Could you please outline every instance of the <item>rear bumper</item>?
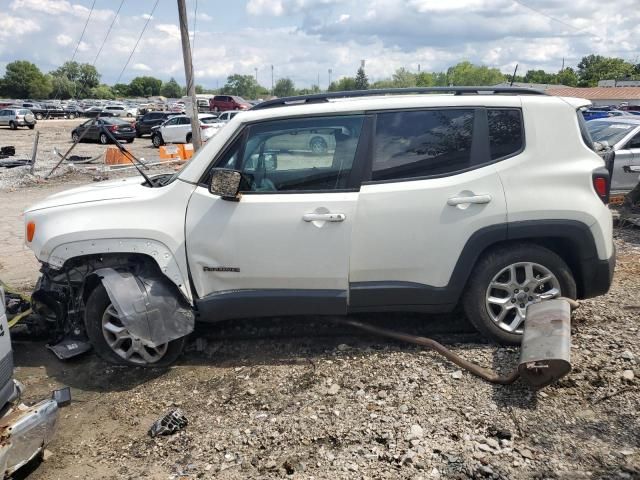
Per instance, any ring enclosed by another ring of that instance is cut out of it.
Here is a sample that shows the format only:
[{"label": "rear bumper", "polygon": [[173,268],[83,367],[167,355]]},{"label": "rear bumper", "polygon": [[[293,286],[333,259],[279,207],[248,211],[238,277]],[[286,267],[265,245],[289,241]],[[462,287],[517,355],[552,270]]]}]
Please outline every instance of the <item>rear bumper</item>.
[{"label": "rear bumper", "polygon": [[610,258],[605,260],[596,259],[584,260],[581,262],[582,276],[582,299],[592,298],[607,293],[611,285],[614,273],[616,261],[616,252],[614,246],[614,252]]}]

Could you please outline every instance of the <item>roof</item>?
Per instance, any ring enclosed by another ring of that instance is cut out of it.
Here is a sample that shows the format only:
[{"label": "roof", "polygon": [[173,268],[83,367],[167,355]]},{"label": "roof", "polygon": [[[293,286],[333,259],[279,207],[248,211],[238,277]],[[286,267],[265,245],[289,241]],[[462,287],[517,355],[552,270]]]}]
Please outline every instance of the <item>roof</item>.
[{"label": "roof", "polygon": [[640,87],[597,87],[585,88],[563,87],[553,87],[546,90],[546,94],[567,97],[576,97],[585,98],[591,100],[628,100],[635,99],[640,100]]}]

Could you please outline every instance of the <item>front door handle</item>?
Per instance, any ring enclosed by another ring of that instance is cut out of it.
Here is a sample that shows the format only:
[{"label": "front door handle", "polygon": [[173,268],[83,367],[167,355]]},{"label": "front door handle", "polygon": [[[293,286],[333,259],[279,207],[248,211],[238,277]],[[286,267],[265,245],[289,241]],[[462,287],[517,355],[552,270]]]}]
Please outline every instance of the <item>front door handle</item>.
[{"label": "front door handle", "polygon": [[346,215],[341,213],[307,213],[302,217],[305,222],[323,221],[332,222],[340,222],[345,221]]},{"label": "front door handle", "polygon": [[454,197],[450,197],[447,201],[447,205],[451,206],[455,206],[467,204],[486,204],[490,202],[492,198],[490,194],[483,194],[481,195],[466,196]]}]

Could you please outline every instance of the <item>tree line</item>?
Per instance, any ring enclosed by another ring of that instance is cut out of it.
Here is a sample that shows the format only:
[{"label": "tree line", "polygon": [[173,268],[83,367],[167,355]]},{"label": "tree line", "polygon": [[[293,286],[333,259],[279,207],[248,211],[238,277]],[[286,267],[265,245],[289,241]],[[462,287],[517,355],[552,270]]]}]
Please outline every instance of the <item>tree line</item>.
[{"label": "tree line", "polygon": [[[493,85],[509,81],[585,87],[596,86],[599,80],[610,79],[640,79],[640,64],[634,64],[619,58],[591,54],[582,58],[575,68],[567,67],[555,72],[547,72],[543,70],[529,70],[523,75],[506,74],[495,68],[473,64],[468,61],[461,62],[442,72],[413,72],[405,68],[400,68],[389,78],[370,82],[363,67],[359,68],[354,77],[343,77],[329,84],[329,91],[361,90],[372,88],[389,88],[447,86],[472,86]],[[185,89],[173,78],[166,82],[151,76],[138,76],[128,84],[120,83],[110,86],[100,82],[101,76],[93,66],[87,63],[69,62],[44,75],[32,62],[21,60],[7,64],[4,77],[0,78],[0,97],[14,98],[55,99],[84,98],[111,99],[129,97],[145,97],[162,95],[168,98],[179,98],[185,94]],[[309,88],[298,88],[290,78],[279,78],[275,84],[272,91],[259,84],[253,75],[232,74],[228,77],[224,86],[219,89],[207,89],[200,85],[196,85],[196,93],[239,95],[248,99],[263,98],[272,95],[279,97],[317,93],[321,91],[319,85],[313,85]]]}]

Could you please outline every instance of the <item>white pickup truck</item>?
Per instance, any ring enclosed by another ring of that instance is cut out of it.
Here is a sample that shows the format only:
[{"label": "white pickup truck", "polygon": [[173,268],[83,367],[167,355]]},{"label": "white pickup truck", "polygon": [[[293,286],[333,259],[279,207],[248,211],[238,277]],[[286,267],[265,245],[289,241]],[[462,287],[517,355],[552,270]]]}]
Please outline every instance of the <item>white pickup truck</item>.
[{"label": "white pickup truck", "polygon": [[4,290],[0,286],[0,477],[5,478],[10,476],[20,468],[43,453],[44,449],[53,437],[58,415],[58,407],[67,404],[70,400],[68,388],[53,392],[52,398],[40,402],[30,407],[20,402],[20,398],[24,387],[13,378],[13,355],[5,306]]}]

